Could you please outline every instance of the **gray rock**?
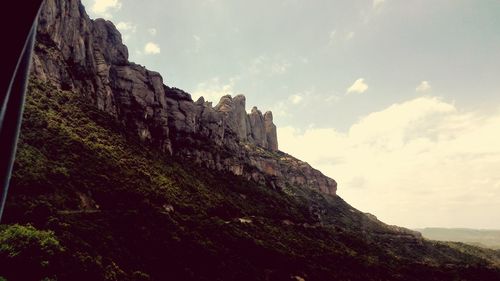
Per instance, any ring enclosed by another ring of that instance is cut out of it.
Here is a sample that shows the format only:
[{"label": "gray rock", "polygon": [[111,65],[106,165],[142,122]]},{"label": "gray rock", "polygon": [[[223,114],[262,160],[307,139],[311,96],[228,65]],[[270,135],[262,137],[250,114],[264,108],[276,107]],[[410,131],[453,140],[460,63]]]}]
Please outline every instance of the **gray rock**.
[{"label": "gray rock", "polygon": [[257,109],[257,107],[253,107],[250,114],[249,113],[251,131],[253,139],[256,144],[266,148],[268,147],[267,137],[265,125],[264,118],[260,110]]},{"label": "gray rock", "polygon": [[255,107],[247,115],[245,98],[242,94],[234,97],[227,95],[222,97],[215,107],[203,98],[193,102],[190,94],[182,90],[166,86],[160,74],[128,61],[128,50],[114,24],[102,19],[90,20],[79,0],[46,0],[40,14],[37,39],[33,59],[32,75],[38,79],[46,81],[64,90],[69,90],[87,97],[100,109],[115,117],[142,140],[178,157],[183,157],[201,165],[218,170],[227,171],[273,188],[283,188],[291,185],[318,190],[325,193],[334,195],[336,191],[336,182],[320,173],[307,164],[278,150],[277,130],[270,111],[263,114]]},{"label": "gray rock", "polygon": [[62,89],[75,91],[92,99],[98,108],[107,112],[123,122],[129,128],[136,131],[138,135],[143,141],[153,143],[164,151],[171,151],[168,135],[167,110],[162,78],[158,73],[150,71],[141,66],[128,62],[128,49],[122,42],[121,35],[112,22],[103,19],[91,20],[87,15],[84,8],[79,1],[57,0],[47,0],[41,10],[32,71],[34,75],[40,79],[51,82]]},{"label": "gray rock", "polygon": [[267,140],[268,146],[268,148],[275,151],[278,150],[277,129],[274,123],[273,122],[273,116],[271,111],[267,111],[264,115],[264,121]]}]

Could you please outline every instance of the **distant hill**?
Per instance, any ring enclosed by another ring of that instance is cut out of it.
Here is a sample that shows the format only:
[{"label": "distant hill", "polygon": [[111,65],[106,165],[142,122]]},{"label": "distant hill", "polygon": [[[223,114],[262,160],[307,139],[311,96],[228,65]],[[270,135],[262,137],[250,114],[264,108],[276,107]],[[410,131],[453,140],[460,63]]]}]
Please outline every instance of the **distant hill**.
[{"label": "distant hill", "polygon": [[474,245],[486,247],[494,249],[500,249],[500,230],[484,230],[461,228],[424,228],[422,229],[417,229],[415,230],[421,232],[424,237],[433,240],[448,241],[461,242]]}]

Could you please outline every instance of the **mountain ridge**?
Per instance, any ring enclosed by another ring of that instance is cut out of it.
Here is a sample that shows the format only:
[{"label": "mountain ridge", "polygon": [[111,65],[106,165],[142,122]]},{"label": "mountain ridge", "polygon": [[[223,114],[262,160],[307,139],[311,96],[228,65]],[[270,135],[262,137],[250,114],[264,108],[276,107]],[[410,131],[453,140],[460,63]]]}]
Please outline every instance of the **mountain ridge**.
[{"label": "mountain ridge", "polygon": [[[152,144],[167,153],[179,154],[193,158],[197,162],[211,168],[227,170],[250,179],[256,180],[275,188],[284,188],[288,185],[299,185],[310,188],[315,188],[325,193],[336,195],[337,183],[306,163],[292,157],[267,157],[247,148],[252,145],[272,151],[278,151],[278,142],[276,129],[271,111],[263,113],[254,106],[248,115],[246,108],[246,99],[242,94],[232,97],[228,95],[223,96],[216,106],[212,107],[212,103],[201,99],[194,102],[189,94],[179,89],[166,86],[160,74],[128,61],[128,48],[122,43],[121,35],[112,22],[101,19],[91,20],[85,12],[83,5],[78,1],[48,0],[41,10],[32,71],[33,75],[43,81],[48,81],[63,90],[70,90],[89,96],[98,107],[121,120],[131,130],[135,131],[144,142]],[[230,148],[232,155],[222,155],[212,150],[200,149],[194,150],[193,147],[200,139]]]},{"label": "mountain ridge", "polygon": [[0,265],[0,275],[11,280],[234,280],[500,280],[500,252],[454,243],[447,243],[425,240],[418,232],[380,222],[376,217],[356,210],[336,194],[336,183],[305,163],[277,149],[271,114],[263,114],[255,107],[247,114],[244,96],[224,96],[215,107],[201,99],[193,101],[187,92],[164,85],[160,75],[127,60],[127,51],[113,23],[100,19],[90,21],[80,0],[47,0],[42,10],[19,147],[5,217],[6,225],[0,227]]}]

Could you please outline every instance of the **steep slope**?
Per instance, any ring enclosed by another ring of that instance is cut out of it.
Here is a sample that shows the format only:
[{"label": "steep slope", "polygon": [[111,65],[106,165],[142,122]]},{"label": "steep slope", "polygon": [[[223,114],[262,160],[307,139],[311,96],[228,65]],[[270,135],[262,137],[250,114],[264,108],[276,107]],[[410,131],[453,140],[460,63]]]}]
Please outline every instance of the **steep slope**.
[{"label": "steep slope", "polygon": [[[48,81],[60,89],[73,91],[87,97],[100,109],[114,116],[132,132],[136,133],[144,143],[149,143],[166,153],[171,153],[193,158],[194,161],[214,169],[228,171],[276,188],[282,188],[291,185],[313,188],[329,194],[335,194],[337,185],[335,181],[325,176],[307,164],[289,156],[280,157],[271,153],[278,150],[278,141],[271,111],[263,114],[256,108],[248,115],[245,106],[246,101],[244,96],[224,96],[215,107],[201,99],[193,103],[189,94],[181,90],[164,85],[161,75],[128,61],[128,50],[122,43],[121,36],[113,24],[102,19],[90,20],[80,1],[56,0],[47,0],[41,11],[33,67],[33,75],[42,81]],[[221,146],[230,152],[223,155],[218,151]]]},{"label": "steep slope", "polygon": [[111,115],[95,107],[89,99],[72,92],[59,90],[44,81],[32,80],[28,97],[22,135],[5,218],[8,225],[0,228],[0,275],[10,280],[39,280],[45,277],[63,280],[294,280],[369,280],[499,280],[500,270],[494,266],[500,261],[500,253],[458,244],[445,244],[423,240],[406,230],[387,226],[354,209],[337,196],[326,195],[311,189],[292,187],[285,191],[275,190],[232,173],[206,168],[182,157],[174,157],[159,153],[156,147],[144,145],[135,133],[131,132]]},{"label": "steep slope", "polygon": [[127,61],[127,50],[112,23],[102,20],[90,21],[79,1],[47,0],[41,16],[33,69],[11,191],[5,215],[8,225],[0,227],[0,275],[10,280],[39,280],[45,277],[60,280],[390,280],[500,280],[500,253],[456,243],[441,243],[424,240],[415,232],[386,224],[351,207],[335,194],[336,183],[305,163],[279,150],[271,112],[263,114],[256,108],[247,115],[244,96],[224,97],[215,107],[201,99],[193,103],[188,93],[164,85],[160,75]]}]

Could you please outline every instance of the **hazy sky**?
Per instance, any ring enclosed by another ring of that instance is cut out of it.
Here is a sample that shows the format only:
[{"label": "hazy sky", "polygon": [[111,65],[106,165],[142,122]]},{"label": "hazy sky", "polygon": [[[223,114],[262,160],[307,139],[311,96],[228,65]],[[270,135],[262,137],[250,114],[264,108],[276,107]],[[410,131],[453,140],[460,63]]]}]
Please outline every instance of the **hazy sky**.
[{"label": "hazy sky", "polygon": [[449,227],[500,228],[500,1],[492,0],[335,0],[249,0],[83,0],[91,17],[102,17],[112,20],[122,33],[125,42],[129,47],[130,59],[162,74],[166,84],[187,90],[196,98],[201,95],[216,103],[223,94],[244,94],[247,98],[247,110],[254,104],[263,110],[272,109],[278,129],[280,149],[304,160],[339,182],[338,194],[358,209],[372,213],[387,223],[410,227],[442,226]]}]

